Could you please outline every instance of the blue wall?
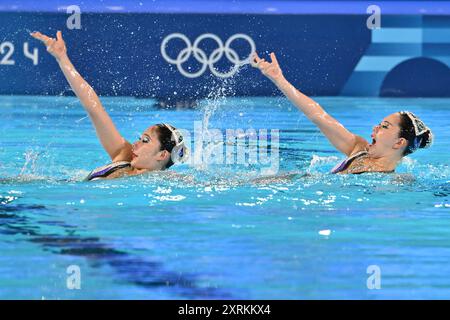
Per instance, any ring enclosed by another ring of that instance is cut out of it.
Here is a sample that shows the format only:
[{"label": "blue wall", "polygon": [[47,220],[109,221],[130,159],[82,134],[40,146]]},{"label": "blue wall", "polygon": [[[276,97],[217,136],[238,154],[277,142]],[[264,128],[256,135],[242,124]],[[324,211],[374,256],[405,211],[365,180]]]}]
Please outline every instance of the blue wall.
[{"label": "blue wall", "polygon": [[[296,86],[309,95],[413,96],[450,96],[449,64],[450,60],[450,15],[382,15],[382,29],[371,31],[366,26],[367,15],[363,6],[361,14],[321,14],[318,6],[315,14],[207,13],[155,13],[148,9],[141,12],[98,12],[93,8],[81,14],[81,30],[70,30],[65,26],[69,15],[63,10],[52,10],[48,6],[39,12],[0,7],[0,43],[11,42],[14,46],[14,52],[9,60],[14,60],[14,65],[0,65],[0,94],[70,94],[68,87],[54,59],[46,53],[45,48],[27,33],[36,30],[50,34],[62,29],[68,47],[69,55],[78,70],[101,95],[127,95],[168,99],[194,99],[206,96],[213,86],[224,81],[232,87],[235,96],[277,94],[273,85],[247,64],[232,78],[220,79],[207,70],[198,78],[187,78],[180,73],[176,66],[166,62],[161,53],[161,42],[171,33],[182,33],[193,43],[201,34],[214,33],[224,42],[234,34],[242,33],[251,36],[261,56],[266,51],[276,52],[286,77]],[[242,59],[251,51],[249,44],[241,38],[230,45]],[[182,40],[172,40],[167,47],[168,55],[175,58],[184,47]],[[199,46],[209,58],[217,46],[213,40],[203,40]],[[183,65],[184,69],[194,72],[203,66],[192,55]],[[24,42],[28,43],[29,51],[38,48],[38,65],[33,65],[33,60],[24,56]],[[225,56],[214,65],[219,71],[226,72],[233,65]],[[0,59],[4,58],[10,48],[5,47]]]}]

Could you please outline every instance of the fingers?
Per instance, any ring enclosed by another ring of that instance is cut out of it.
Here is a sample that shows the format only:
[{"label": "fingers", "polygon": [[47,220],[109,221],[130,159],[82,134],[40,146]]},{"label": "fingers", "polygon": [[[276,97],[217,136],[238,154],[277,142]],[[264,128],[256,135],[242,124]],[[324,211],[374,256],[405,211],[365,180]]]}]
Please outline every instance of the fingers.
[{"label": "fingers", "polygon": [[55,36],[57,36],[57,40],[59,41],[63,41],[62,34],[62,32],[61,31],[57,31],[57,35]]},{"label": "fingers", "polygon": [[258,63],[258,67],[261,69],[266,69],[271,66],[271,63],[268,62],[263,59]]},{"label": "fingers", "polygon": [[278,63],[278,61],[276,57],[275,53],[272,52],[270,55],[272,62],[273,63],[276,65],[280,65]]},{"label": "fingers", "polygon": [[252,65],[252,66],[260,68],[266,68],[272,64],[276,66],[280,65],[279,64],[276,56],[274,52],[270,53],[271,61],[270,63],[265,61],[265,59],[261,59],[256,52],[254,53],[253,54],[251,59]]},{"label": "fingers", "polygon": [[265,59],[261,59],[257,54],[258,53],[254,52],[251,59],[252,63],[252,66],[257,68],[265,75],[270,77],[277,74],[281,72],[276,55],[272,52],[273,53],[270,53],[271,62],[266,61]]},{"label": "fingers", "polygon": [[42,34],[39,32],[34,32],[30,34],[32,35],[31,36],[41,41],[46,44],[46,45],[50,43],[53,39],[47,36]]},{"label": "fingers", "polygon": [[256,52],[254,52],[251,57],[251,64],[253,67],[257,67],[258,62],[261,60]]}]

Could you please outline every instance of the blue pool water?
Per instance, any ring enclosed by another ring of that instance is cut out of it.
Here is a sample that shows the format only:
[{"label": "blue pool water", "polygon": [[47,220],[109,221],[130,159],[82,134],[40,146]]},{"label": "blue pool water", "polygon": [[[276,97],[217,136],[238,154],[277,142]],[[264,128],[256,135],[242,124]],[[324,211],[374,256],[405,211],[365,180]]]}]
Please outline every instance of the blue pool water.
[{"label": "blue pool water", "polygon": [[[192,131],[196,120],[209,128],[280,129],[279,170],[268,177],[260,173],[258,164],[248,166],[205,162],[194,166],[184,164],[173,169],[180,174],[160,173],[108,181],[82,182],[90,170],[109,162],[76,98],[3,96],[0,100],[1,119],[0,132],[0,298],[55,299],[219,299],[361,299],[450,298],[450,205],[449,201],[450,99],[387,99],[317,98],[321,105],[352,131],[369,139],[373,126],[390,113],[405,109],[415,112],[434,130],[435,142],[431,149],[421,150],[404,160],[395,174],[331,175],[327,172],[344,156],[337,152],[311,123],[283,98],[223,98],[203,101],[196,110],[161,110],[154,107],[154,101],[115,97],[102,99],[124,137],[131,141],[152,123],[167,122]],[[80,290],[67,289],[68,266],[78,266],[81,272]],[[367,287],[368,266],[377,266],[381,273],[381,288],[372,290]]]}]

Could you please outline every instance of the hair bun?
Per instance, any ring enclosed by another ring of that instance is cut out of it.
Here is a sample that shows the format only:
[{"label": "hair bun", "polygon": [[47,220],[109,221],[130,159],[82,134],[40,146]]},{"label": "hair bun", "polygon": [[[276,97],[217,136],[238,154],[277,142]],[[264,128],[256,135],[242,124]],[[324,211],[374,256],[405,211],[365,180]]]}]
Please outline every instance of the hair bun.
[{"label": "hair bun", "polygon": [[433,136],[431,130],[428,129],[428,130],[423,133],[420,137],[421,137],[421,142],[419,148],[427,148],[431,146],[433,141]]}]

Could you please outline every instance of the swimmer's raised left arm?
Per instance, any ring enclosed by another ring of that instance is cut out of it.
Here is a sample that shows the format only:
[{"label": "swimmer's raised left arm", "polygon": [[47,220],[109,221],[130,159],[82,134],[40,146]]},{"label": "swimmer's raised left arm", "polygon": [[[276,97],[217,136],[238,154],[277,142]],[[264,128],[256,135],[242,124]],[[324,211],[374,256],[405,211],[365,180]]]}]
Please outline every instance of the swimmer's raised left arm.
[{"label": "swimmer's raised left arm", "polygon": [[319,127],[320,130],[337,149],[347,155],[350,155],[357,145],[367,143],[363,138],[352,133],[346,129],[343,125],[330,115],[316,102],[295,88],[284,76],[274,53],[269,54],[273,62],[264,61],[266,59],[260,59],[256,52],[253,57],[253,66],[258,68],[261,72],[273,82],[298,109],[304,113],[306,117]]},{"label": "swimmer's raised left arm", "polygon": [[124,139],[115,126],[112,120],[104,108],[97,94],[92,88],[77,71],[71,62],[67,54],[67,49],[60,30],[58,31],[55,39],[42,34],[39,32],[35,32],[30,35],[43,42],[46,46],[49,53],[55,57],[64,75],[71,87],[73,91],[79,99],[94,125],[98,137],[102,145],[113,161],[118,161],[123,160],[130,161],[132,156],[132,147],[130,143]]}]

